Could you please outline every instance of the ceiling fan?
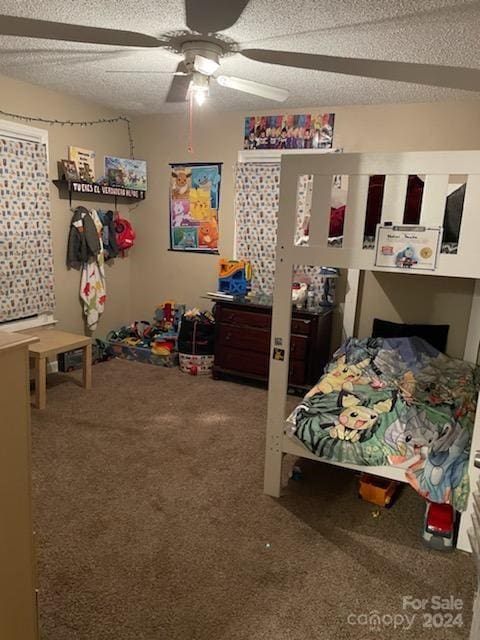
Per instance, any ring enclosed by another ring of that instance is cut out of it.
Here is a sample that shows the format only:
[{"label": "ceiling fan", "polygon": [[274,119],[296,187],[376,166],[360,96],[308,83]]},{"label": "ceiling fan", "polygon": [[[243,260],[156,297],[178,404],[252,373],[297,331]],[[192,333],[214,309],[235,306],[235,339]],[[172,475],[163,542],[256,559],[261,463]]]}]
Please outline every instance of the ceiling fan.
[{"label": "ceiling fan", "polygon": [[[250,0],[185,0],[187,31],[181,33],[181,37],[176,39],[174,49],[184,57],[175,71],[167,97],[167,102],[183,102],[192,94],[200,104],[207,96],[212,78],[222,86],[280,102],[288,99],[289,93],[286,89],[232,76],[218,74],[222,57],[229,53],[237,53],[258,62],[304,69],[473,91],[480,91],[480,70],[467,68],[380,60],[360,59],[265,49],[244,49],[239,46],[232,46],[219,32],[234,26]],[[84,26],[19,17],[0,15],[0,35],[47,39],[127,47],[172,48],[172,39],[167,36],[158,38],[136,32]],[[172,73],[163,71],[141,72],[139,73]]]}]

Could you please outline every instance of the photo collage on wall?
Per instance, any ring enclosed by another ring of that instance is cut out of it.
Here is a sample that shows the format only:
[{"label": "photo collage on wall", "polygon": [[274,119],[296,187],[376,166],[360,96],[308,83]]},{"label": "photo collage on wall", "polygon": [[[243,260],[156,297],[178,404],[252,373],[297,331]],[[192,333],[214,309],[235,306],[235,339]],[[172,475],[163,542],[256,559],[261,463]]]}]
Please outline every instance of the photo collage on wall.
[{"label": "photo collage on wall", "polygon": [[245,118],[244,137],[244,150],[291,149],[327,149],[332,148],[334,123],[335,116],[332,112],[323,114],[306,114],[263,116],[251,116]]},{"label": "photo collage on wall", "polygon": [[208,253],[218,253],[218,242],[219,238],[218,217],[222,163],[184,163],[182,164],[171,164],[170,187],[170,235],[171,249],[178,251],[188,251]]}]

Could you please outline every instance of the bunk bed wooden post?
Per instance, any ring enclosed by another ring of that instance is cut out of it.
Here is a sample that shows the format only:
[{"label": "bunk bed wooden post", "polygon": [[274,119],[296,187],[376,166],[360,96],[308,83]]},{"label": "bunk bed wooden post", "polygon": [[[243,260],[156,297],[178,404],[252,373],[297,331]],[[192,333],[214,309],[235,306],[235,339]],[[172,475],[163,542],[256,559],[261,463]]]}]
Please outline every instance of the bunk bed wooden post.
[{"label": "bunk bed wooden post", "polygon": [[[291,298],[291,267],[282,258],[281,250],[277,255],[276,276],[274,302],[272,312],[272,327],[270,351],[270,366],[266,440],[264,487],[264,492],[268,495],[279,497],[281,493],[282,479],[282,467],[283,453],[282,444],[286,411],[286,402],[288,387],[288,381],[290,342]],[[278,359],[272,357],[275,349],[278,355]]]},{"label": "bunk bed wooden post", "polygon": [[272,325],[270,351],[270,369],[269,378],[264,487],[264,493],[279,498],[281,491],[281,481],[283,452],[282,445],[284,430],[288,384],[289,356],[290,351],[292,263],[289,255],[294,236],[296,215],[298,176],[286,173],[282,162],[280,185],[280,206],[278,218],[276,260],[274,295],[272,311]]}]

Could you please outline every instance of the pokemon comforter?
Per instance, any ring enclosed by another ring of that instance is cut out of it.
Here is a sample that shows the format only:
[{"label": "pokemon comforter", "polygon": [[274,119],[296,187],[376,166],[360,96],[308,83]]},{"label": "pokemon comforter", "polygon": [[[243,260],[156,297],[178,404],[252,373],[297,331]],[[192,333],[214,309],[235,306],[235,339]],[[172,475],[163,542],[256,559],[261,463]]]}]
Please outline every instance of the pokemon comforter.
[{"label": "pokemon comforter", "polygon": [[424,497],[435,502],[448,502],[460,511],[465,509],[469,489],[467,468],[480,376],[478,367],[445,356],[419,338],[371,339],[351,339],[337,351],[325,374],[288,418],[293,436],[299,439],[313,454],[336,461],[364,465],[400,465],[406,469],[406,479]]}]

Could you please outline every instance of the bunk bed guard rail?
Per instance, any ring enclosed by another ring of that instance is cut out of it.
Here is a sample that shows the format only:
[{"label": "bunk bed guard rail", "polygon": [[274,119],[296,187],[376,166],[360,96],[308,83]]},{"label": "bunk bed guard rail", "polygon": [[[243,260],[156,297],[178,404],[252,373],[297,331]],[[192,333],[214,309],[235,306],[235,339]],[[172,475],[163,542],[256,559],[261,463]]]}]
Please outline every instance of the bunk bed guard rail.
[{"label": "bunk bed guard rail", "polygon": [[[453,180],[467,183],[456,253],[440,253],[434,275],[480,278],[480,262],[478,258],[478,210],[480,206],[480,151],[420,152],[372,154],[339,154],[284,156],[281,162],[278,244],[287,261],[291,256],[293,264],[326,264],[343,268],[375,270],[389,270],[375,266],[375,252],[372,246],[364,247],[364,234],[370,177],[376,175],[385,176],[380,223],[403,224],[408,181],[409,176],[420,175],[424,183],[418,224],[427,227],[443,226],[448,185]],[[301,175],[311,175],[313,179],[309,241],[308,246],[295,246],[293,242],[296,220],[297,185]],[[348,186],[342,244],[331,246],[328,241],[332,187],[334,176],[348,177]],[[410,273],[426,273],[411,267]]]}]

